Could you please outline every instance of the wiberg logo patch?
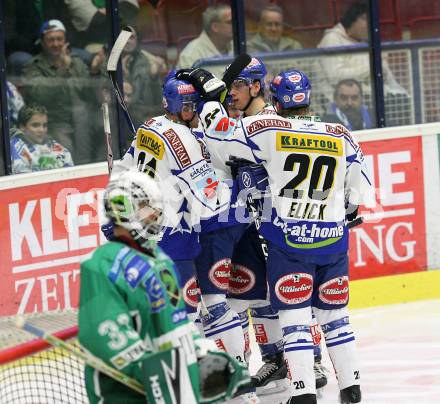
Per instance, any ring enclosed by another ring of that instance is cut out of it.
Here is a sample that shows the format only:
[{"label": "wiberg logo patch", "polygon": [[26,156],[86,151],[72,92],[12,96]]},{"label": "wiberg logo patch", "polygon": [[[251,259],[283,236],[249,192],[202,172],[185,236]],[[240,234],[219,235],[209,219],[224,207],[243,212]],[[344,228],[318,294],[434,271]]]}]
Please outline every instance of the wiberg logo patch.
[{"label": "wiberg logo patch", "polygon": [[345,304],[348,302],[349,292],[349,280],[347,276],[340,277],[334,278],[326,282],[319,287],[319,299],[328,304],[334,304],[336,305]]},{"label": "wiberg logo patch", "polygon": [[230,274],[229,285],[229,292],[236,294],[242,294],[252,289],[255,284],[255,276],[253,272],[244,266],[236,264],[234,264],[232,270]]},{"label": "wiberg logo patch", "polygon": [[230,273],[230,259],[223,259],[218,261],[214,264],[210,270],[208,275],[210,280],[214,285],[220,289],[224,290],[228,289]]},{"label": "wiberg logo patch", "polygon": [[278,299],[282,302],[286,304],[298,304],[302,303],[306,301],[311,297],[313,290],[313,279],[311,275],[306,273],[292,273],[282,277],[276,282],[275,287],[275,292]]}]

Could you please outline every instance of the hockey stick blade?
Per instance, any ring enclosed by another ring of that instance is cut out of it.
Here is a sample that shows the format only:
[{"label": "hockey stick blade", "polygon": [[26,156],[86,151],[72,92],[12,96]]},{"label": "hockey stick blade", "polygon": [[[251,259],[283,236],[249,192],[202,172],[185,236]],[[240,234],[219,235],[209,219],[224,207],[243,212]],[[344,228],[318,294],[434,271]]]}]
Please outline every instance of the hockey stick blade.
[{"label": "hockey stick blade", "polygon": [[119,35],[113,46],[108,60],[107,67],[108,72],[117,70],[117,65],[121,54],[125,46],[132,34],[132,32],[127,30],[121,30]]},{"label": "hockey stick blade", "polygon": [[117,72],[117,67],[120,57],[125,46],[132,33],[132,31],[122,30],[114,44],[110,53],[107,65],[107,72],[111,81],[115,94],[117,98],[118,102],[122,109],[126,120],[132,133],[135,134],[136,132],[133,122],[127,107],[124,100],[120,89],[118,85],[116,76]]},{"label": "hockey stick blade", "polygon": [[350,229],[351,229],[357,226],[362,224],[363,222],[363,217],[360,216],[358,217],[352,221],[347,223],[347,228]]},{"label": "hockey stick blade", "polygon": [[247,65],[251,62],[252,58],[248,54],[244,53],[236,57],[234,61],[229,65],[224,74],[222,79],[226,86],[228,90],[229,90],[233,82],[236,78]]}]

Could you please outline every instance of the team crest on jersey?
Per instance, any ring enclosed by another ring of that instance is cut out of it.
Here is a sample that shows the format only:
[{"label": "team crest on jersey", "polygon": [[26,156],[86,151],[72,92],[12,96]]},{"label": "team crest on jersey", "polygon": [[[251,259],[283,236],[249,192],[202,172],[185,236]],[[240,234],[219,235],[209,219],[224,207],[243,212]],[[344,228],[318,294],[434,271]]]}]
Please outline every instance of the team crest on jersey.
[{"label": "team crest on jersey", "polygon": [[216,262],[209,271],[208,276],[211,282],[218,288],[223,290],[227,290],[229,282],[230,274],[231,260],[226,258]]},{"label": "team crest on jersey", "polygon": [[216,175],[212,171],[211,175],[208,176],[202,179],[196,183],[196,184],[198,188],[206,199],[211,199],[215,197],[216,195],[216,191],[217,187],[219,184],[219,180],[218,180]]},{"label": "team crest on jersey", "polygon": [[326,282],[319,287],[319,299],[328,304],[340,305],[341,304],[347,304],[349,295],[349,280],[347,276],[340,277],[334,278]]},{"label": "team crest on jersey", "polygon": [[126,281],[132,289],[137,288],[143,277],[147,273],[150,268],[150,265],[138,256],[134,256],[130,260],[125,267],[124,272],[124,276]]},{"label": "team crest on jersey", "polygon": [[147,131],[142,128],[138,130],[136,138],[137,148],[146,151],[156,157],[157,159],[162,160],[164,152],[165,145],[162,139],[157,135],[151,131]]},{"label": "team crest on jersey", "polygon": [[186,303],[187,304],[192,307],[197,307],[198,303],[200,299],[200,290],[197,283],[196,278],[193,276],[186,282],[183,288],[183,296]]},{"label": "team crest on jersey", "polygon": [[343,147],[341,139],[331,137],[312,134],[283,132],[276,132],[276,151],[285,151],[290,152],[295,151],[313,153],[325,154],[333,156],[342,156],[343,152]]},{"label": "team crest on jersey", "polygon": [[306,273],[292,273],[282,277],[276,282],[275,287],[275,293],[277,297],[282,303],[289,304],[299,304],[304,302],[311,298],[312,293],[313,289],[313,279],[311,275]]},{"label": "team crest on jersey", "polygon": [[252,289],[255,284],[255,276],[253,272],[249,269],[244,266],[236,264],[233,264],[232,269],[230,273],[229,284],[229,292],[236,294],[242,294]]},{"label": "team crest on jersey", "polygon": [[151,313],[157,313],[165,307],[166,303],[163,289],[161,284],[154,273],[148,278],[146,279],[144,283],[147,296],[151,306]]}]

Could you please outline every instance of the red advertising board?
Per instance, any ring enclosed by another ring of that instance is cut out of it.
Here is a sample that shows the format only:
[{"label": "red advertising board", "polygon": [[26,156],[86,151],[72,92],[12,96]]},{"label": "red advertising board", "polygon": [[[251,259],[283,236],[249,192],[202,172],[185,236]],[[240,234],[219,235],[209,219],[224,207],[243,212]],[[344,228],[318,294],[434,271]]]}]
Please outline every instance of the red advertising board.
[{"label": "red advertising board", "polygon": [[104,219],[102,210],[98,208],[98,198],[102,198],[103,189],[108,181],[108,175],[90,177],[33,185],[0,191],[1,204],[0,213],[2,220],[0,242],[0,316],[13,315],[18,313],[41,312],[76,307],[78,303],[79,275],[79,263],[82,257],[104,242],[99,228]]},{"label": "red advertising board", "polygon": [[363,142],[361,146],[371,173],[373,182],[376,189],[376,199],[377,205],[370,211],[363,208],[366,221],[363,225],[353,229],[350,236],[350,279],[358,279],[397,274],[426,270],[427,266],[424,187],[422,136]]},{"label": "red advertising board", "polygon": [[[108,179],[107,174],[90,177],[25,186],[0,191],[1,204],[0,209],[1,224],[0,229],[0,316],[14,315],[18,313],[39,312],[77,307],[78,301],[80,260],[105,241],[99,227],[105,220],[98,203]],[[422,136],[365,142],[361,144],[377,193],[376,207],[361,208],[367,222],[353,229],[350,236],[350,279],[360,279],[426,270],[427,266]]]}]

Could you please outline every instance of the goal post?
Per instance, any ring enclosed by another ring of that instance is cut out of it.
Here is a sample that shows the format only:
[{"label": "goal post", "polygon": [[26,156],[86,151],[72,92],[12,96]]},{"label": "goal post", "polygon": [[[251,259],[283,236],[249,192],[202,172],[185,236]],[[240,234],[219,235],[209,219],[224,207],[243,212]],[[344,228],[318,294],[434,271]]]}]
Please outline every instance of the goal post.
[{"label": "goal post", "polygon": [[[15,327],[13,317],[2,318],[0,322],[0,403],[5,404],[47,404],[56,403],[77,404],[88,403],[84,380],[84,362],[63,349],[53,346],[47,342]],[[27,320],[47,329],[53,334],[73,347],[80,348],[77,340],[76,311],[61,313],[48,313],[30,316]]]}]

